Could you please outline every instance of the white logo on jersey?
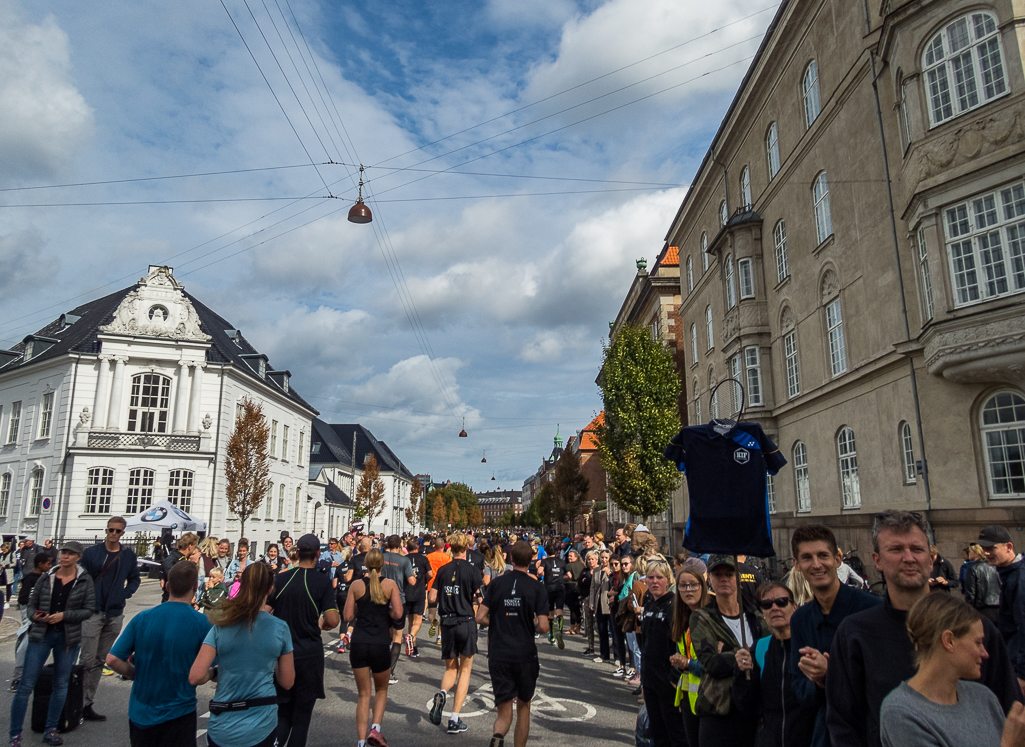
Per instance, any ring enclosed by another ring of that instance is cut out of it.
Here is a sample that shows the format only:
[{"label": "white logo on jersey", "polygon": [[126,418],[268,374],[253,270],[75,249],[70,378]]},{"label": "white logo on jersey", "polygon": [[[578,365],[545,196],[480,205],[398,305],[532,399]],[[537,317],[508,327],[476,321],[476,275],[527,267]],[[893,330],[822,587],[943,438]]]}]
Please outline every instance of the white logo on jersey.
[{"label": "white logo on jersey", "polygon": [[750,452],[743,448],[737,449],[734,453],[734,457],[735,461],[739,464],[746,464],[750,459]]}]

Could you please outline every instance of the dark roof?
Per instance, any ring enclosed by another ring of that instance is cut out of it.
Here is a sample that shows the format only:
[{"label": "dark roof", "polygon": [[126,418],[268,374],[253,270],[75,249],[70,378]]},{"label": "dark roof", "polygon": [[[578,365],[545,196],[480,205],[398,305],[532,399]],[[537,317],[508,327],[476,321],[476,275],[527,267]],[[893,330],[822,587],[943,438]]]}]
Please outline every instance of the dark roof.
[{"label": "dark roof", "polygon": [[315,418],[313,422],[313,439],[322,443],[320,453],[311,455],[311,462],[350,464],[353,435],[356,435],[356,466],[361,469],[367,456],[373,453],[382,471],[393,471],[412,481],[413,475],[387,445],[383,441],[379,441],[368,429],[359,424],[330,424]]},{"label": "dark roof", "polygon": [[[126,295],[138,286],[134,285],[74,308],[68,315],[81,317],[72,324],[62,324],[63,314],[33,335],[52,338],[58,341],[26,362],[19,358],[0,368],[5,373],[23,366],[28,366],[74,353],[93,355],[100,353],[99,328],[112,322],[117,308]],[[192,302],[204,332],[211,336],[211,346],[206,353],[207,361],[215,363],[230,363],[251,378],[279,391],[308,410],[317,413],[290,385],[286,394],[277,383],[262,378],[241,357],[246,354],[258,354],[254,347],[239,334],[237,345],[224,331],[235,327],[186,291],[185,296]],[[22,341],[11,349],[16,352],[23,352],[25,345]]]},{"label": "dark roof", "polygon": [[347,494],[333,482],[328,481],[325,491],[325,502],[336,505],[347,506],[352,506],[353,504],[351,500]]}]

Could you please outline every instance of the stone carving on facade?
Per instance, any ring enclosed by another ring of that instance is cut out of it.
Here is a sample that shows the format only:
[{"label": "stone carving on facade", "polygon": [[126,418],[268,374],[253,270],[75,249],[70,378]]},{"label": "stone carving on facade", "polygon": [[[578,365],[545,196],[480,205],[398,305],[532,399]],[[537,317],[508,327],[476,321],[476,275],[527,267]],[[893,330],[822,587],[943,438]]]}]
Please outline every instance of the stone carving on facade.
[{"label": "stone carving on facade", "polygon": [[789,331],[795,328],[795,319],[794,314],[790,306],[784,306],[780,316],[780,326],[783,331]]},{"label": "stone carving on facade", "polygon": [[88,406],[85,406],[80,414],[79,421],[81,427],[87,427],[91,419],[91,415],[90,410]]},{"label": "stone carving on facade", "polygon": [[1018,316],[937,333],[925,346],[925,364],[930,373],[943,375],[953,380],[965,382],[983,382],[1022,381],[1022,372],[1025,367],[1025,316]]},{"label": "stone carving on facade", "polygon": [[739,333],[739,311],[735,306],[726,316],[724,320],[723,332],[725,341],[729,341]]},{"label": "stone carving on facade", "polygon": [[209,413],[204,416],[202,423],[203,429],[208,431],[211,427],[213,422],[211,417]]},{"label": "stone carving on facade", "polygon": [[163,337],[177,340],[208,341],[212,338],[202,331],[198,316],[191,302],[185,295],[183,285],[175,280],[169,267],[151,266],[149,274],[140,280],[137,288],[127,294],[118,307],[110,324],[100,327],[102,333],[140,336]]},{"label": "stone carving on facade", "polygon": [[825,303],[838,295],[840,286],[836,273],[831,269],[827,269],[823,276],[821,285],[822,291],[822,302]]}]

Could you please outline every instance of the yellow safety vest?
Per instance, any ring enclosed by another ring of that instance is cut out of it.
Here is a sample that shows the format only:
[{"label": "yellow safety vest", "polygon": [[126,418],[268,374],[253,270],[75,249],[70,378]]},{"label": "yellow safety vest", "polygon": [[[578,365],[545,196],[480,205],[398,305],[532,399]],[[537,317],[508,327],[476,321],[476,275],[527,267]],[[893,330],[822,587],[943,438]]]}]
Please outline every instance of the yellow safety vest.
[{"label": "yellow safety vest", "polygon": [[[686,676],[679,679],[674,703],[676,707],[680,707],[683,700],[683,693],[687,692],[691,712],[696,715],[695,707],[700,683],[700,677],[690,672],[689,667]],[[684,640],[677,642],[678,652],[690,659],[697,659],[689,631],[687,631]],[[686,689],[683,685],[686,679]]]}]

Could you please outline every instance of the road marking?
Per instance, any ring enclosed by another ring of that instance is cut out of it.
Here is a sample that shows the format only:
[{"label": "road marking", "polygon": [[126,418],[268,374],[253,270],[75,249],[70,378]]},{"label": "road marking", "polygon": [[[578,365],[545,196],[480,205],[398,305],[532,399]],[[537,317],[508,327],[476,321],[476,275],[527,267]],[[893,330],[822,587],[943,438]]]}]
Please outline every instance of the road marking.
[{"label": "road marking", "polygon": [[[591,705],[581,701],[569,699],[555,699],[545,694],[542,688],[537,688],[534,697],[531,702],[531,711],[533,715],[550,720],[568,722],[580,722],[592,719],[596,716],[596,709]],[[467,702],[476,701],[483,705],[483,710],[461,713],[461,718],[472,718],[485,715],[496,708],[491,683],[486,683],[467,695]],[[424,705],[429,710],[433,704],[433,700]]]}]

